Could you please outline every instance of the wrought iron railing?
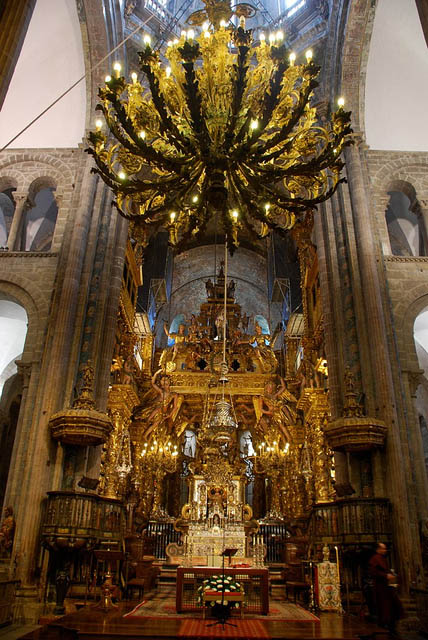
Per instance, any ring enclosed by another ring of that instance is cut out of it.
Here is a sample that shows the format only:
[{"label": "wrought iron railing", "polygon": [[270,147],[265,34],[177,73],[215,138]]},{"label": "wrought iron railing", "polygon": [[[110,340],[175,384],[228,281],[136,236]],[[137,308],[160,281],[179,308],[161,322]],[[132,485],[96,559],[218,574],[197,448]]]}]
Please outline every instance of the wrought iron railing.
[{"label": "wrought iron railing", "polygon": [[179,542],[181,534],[174,530],[173,523],[171,522],[159,522],[153,521],[148,524],[146,536],[151,539],[153,546],[153,550],[152,552],[155,557],[159,559],[166,559],[166,547],[173,542]]},{"label": "wrought iron railing", "polygon": [[350,544],[363,542],[370,543],[383,539],[389,538],[391,534],[391,506],[389,500],[384,498],[349,498],[349,499],[315,505],[312,510],[309,527],[309,538],[313,544],[322,543]]},{"label": "wrought iron railing", "polygon": [[260,524],[260,533],[263,537],[263,541],[266,548],[266,554],[265,561],[268,563],[284,563],[284,552],[287,533],[287,527],[285,524],[275,523],[270,524]]}]

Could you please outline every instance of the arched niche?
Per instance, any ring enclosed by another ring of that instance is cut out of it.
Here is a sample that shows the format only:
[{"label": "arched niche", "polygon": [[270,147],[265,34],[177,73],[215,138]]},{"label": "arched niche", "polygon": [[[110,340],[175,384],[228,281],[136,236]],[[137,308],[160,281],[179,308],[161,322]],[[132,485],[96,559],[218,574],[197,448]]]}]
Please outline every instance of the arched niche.
[{"label": "arched niche", "polygon": [[391,250],[392,255],[417,257],[427,255],[427,235],[424,223],[416,197],[415,189],[408,183],[393,184],[388,191],[389,200],[385,214],[385,219],[387,227]]}]

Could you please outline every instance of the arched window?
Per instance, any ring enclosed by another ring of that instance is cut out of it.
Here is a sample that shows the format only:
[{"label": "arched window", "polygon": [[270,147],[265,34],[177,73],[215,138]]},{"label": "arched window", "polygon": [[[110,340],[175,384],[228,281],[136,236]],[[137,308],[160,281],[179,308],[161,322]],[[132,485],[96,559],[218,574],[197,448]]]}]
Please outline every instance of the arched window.
[{"label": "arched window", "polygon": [[419,212],[416,200],[412,203],[407,195],[401,191],[389,191],[390,199],[386,212],[386,220],[391,247],[392,254],[400,256],[423,256],[427,255],[427,251],[426,234],[422,218]]},{"label": "arched window", "polygon": [[0,291],[0,341],[2,348],[0,351],[0,399],[4,384],[9,378],[17,372],[17,367],[14,361],[21,356],[25,341],[27,330],[27,314],[24,308],[12,300],[4,298]]},{"label": "arched window", "polygon": [[15,208],[15,203],[13,199],[13,193],[14,189],[10,188],[0,192],[0,250],[6,247],[10,229],[11,226]]},{"label": "arched window", "polygon": [[55,200],[53,187],[46,187],[39,190],[34,197],[34,206],[27,210],[22,230],[21,247],[21,251],[49,251],[51,247],[58,211],[58,207]]},{"label": "arched window", "polygon": [[420,383],[416,391],[415,404],[415,409],[418,417],[426,469],[428,474],[428,430],[427,426],[428,420],[428,307],[424,307],[418,315],[414,323],[414,336],[415,346],[419,367],[424,372],[424,376],[420,379]]},{"label": "arched window", "polygon": [[27,313],[21,305],[0,293],[0,343],[2,347],[0,351],[0,414],[1,418],[0,423],[0,503],[2,503],[6,487],[19,413],[22,391],[22,384],[15,361],[20,358],[23,351],[27,332]]}]

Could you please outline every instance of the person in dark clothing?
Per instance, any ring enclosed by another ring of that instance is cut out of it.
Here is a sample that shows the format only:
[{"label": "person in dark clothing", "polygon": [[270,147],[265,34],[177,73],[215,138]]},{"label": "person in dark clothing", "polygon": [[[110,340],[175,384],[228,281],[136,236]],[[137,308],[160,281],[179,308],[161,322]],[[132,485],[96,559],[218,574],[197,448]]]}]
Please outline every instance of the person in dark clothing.
[{"label": "person in dark clothing", "polygon": [[391,633],[395,633],[395,627],[397,622],[403,615],[403,610],[402,605],[398,597],[396,587],[391,585],[396,582],[396,576],[391,571],[386,557],[387,553],[387,546],[383,543],[379,543],[376,548],[376,552],[371,558],[369,562],[369,573],[373,581],[373,594],[378,623],[381,626],[388,629]]}]

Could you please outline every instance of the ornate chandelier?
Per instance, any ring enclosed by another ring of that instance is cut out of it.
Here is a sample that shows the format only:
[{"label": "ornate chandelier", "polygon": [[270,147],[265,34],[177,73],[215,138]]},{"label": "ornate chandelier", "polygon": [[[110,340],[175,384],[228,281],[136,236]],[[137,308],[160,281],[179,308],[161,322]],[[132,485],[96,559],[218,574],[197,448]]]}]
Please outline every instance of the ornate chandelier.
[{"label": "ornate chandelier", "polygon": [[131,221],[132,235],[143,244],[160,228],[168,229],[171,243],[179,248],[204,232],[212,218],[220,219],[230,247],[238,245],[238,232],[244,228],[251,237],[264,237],[271,229],[288,230],[309,211],[330,197],[343,179],[340,175],[343,164],[340,158],[342,148],[350,142],[344,137],[350,133],[350,113],[344,111],[342,102],[325,127],[318,122],[316,109],[310,104],[320,68],[312,61],[312,53],[307,51],[305,64],[296,64],[296,56],[287,50],[279,33],[266,40],[261,33],[259,46],[252,47],[252,32],[245,29],[245,18],[241,15],[239,28],[227,28],[223,15],[229,20],[230,10],[225,2],[207,2],[206,12],[209,18],[197,38],[192,29],[169,44],[165,54],[169,64],[162,66],[158,52],[151,48],[149,36],[145,36],[145,48],[139,54],[142,77],[133,72],[129,83],[120,73],[120,65],[116,64],[114,77],[107,76],[105,86],[99,90],[100,103],[97,108],[102,111],[109,132],[104,131],[103,120],[97,121],[97,130],[89,134],[90,149],[97,166],[94,170],[113,189],[119,213]]}]

